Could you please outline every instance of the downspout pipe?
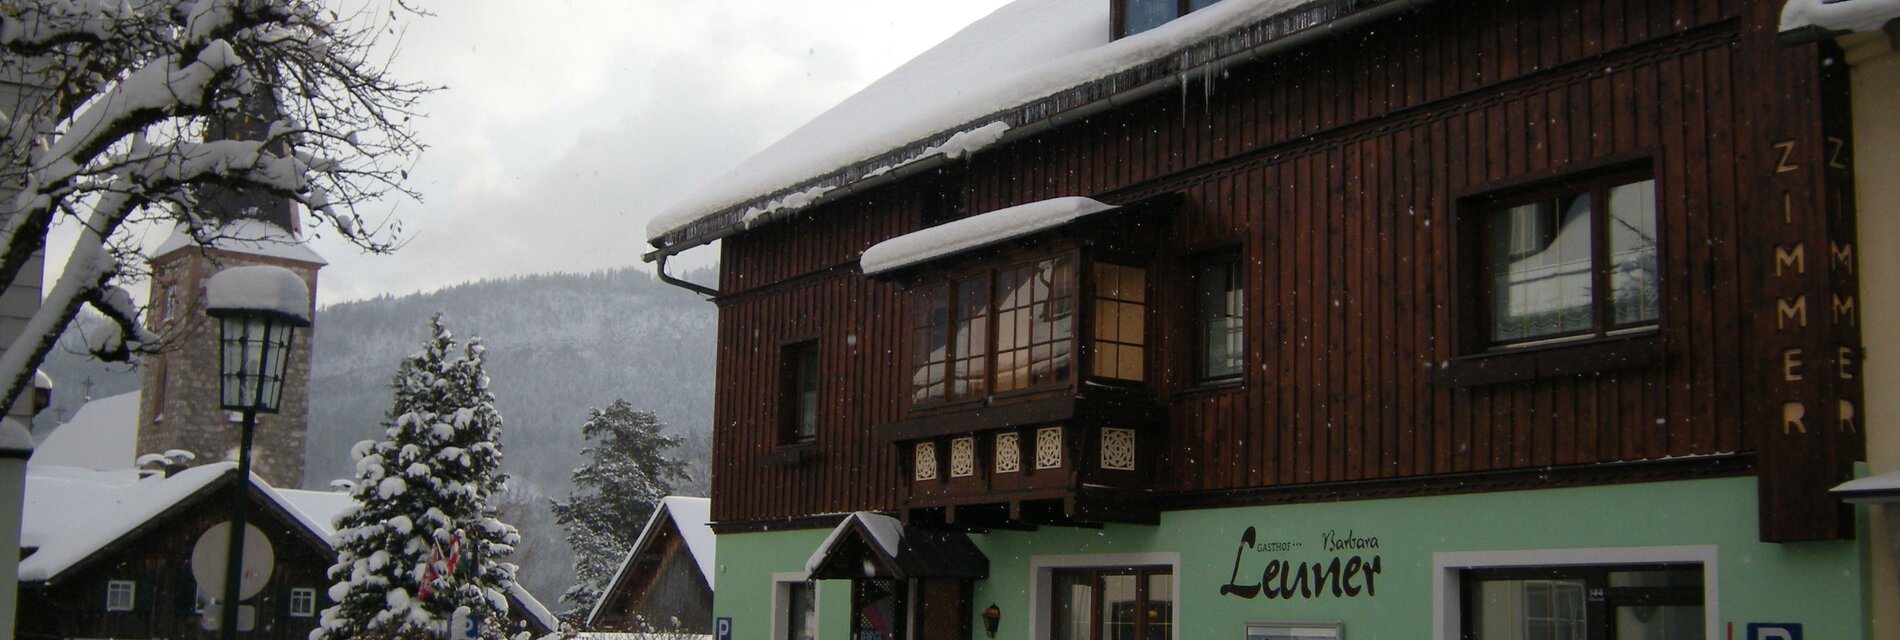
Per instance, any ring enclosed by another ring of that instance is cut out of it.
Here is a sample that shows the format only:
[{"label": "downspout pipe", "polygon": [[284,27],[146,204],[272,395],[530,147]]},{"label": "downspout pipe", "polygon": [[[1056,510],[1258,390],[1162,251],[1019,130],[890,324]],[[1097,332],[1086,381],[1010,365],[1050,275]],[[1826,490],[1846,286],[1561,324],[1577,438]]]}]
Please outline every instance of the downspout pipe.
[{"label": "downspout pipe", "polygon": [[[1252,62],[1267,57],[1280,54],[1433,4],[1439,0],[1392,0],[1382,4],[1289,36],[1260,44],[1246,50],[1177,72],[1167,77],[1052,116],[1036,122],[1007,130],[992,146],[998,146],[1011,143],[1138,102],[1163,92],[1176,89],[1192,77],[1196,77],[1211,69]],[[838,187],[815,198],[805,208],[768,213],[747,227],[729,227],[691,243],[683,242],[656,249],[643,255],[643,261],[664,263],[665,257],[733,235],[744,229],[795,215],[802,210],[883,186],[922,173],[936,170],[949,164],[952,159],[940,154],[914,160],[886,173]],[[704,287],[667,277],[661,268],[661,280],[705,293]]]},{"label": "downspout pipe", "polygon": [[667,259],[676,252],[657,255],[656,276],[664,283],[689,290],[710,299],[716,298],[719,294],[718,290],[669,275],[666,270]]}]

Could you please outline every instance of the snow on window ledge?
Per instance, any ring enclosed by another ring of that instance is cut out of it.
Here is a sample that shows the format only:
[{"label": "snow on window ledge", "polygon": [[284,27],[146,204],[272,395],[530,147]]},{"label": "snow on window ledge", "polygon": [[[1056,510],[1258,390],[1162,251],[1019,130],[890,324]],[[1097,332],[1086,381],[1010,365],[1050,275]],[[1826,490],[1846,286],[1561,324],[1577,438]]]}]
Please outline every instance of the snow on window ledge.
[{"label": "snow on window ledge", "polygon": [[1889,22],[1900,18],[1900,0],[1789,0],[1784,6],[1780,21],[1780,31],[1785,32],[1811,27],[1840,32],[1869,32],[1881,30]]},{"label": "snow on window ledge", "polygon": [[1085,197],[1062,197],[1019,205],[954,221],[880,242],[865,251],[860,262],[864,275],[876,275],[1065,225],[1083,217],[1120,208]]}]

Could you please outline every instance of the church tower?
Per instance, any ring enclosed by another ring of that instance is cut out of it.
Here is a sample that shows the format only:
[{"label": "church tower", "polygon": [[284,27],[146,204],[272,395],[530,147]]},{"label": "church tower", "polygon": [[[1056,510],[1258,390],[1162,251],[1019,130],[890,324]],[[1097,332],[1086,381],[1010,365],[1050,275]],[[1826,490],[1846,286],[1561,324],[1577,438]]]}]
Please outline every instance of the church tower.
[{"label": "church tower", "polygon": [[[205,282],[215,273],[234,266],[265,264],[288,268],[303,277],[311,292],[313,309],[318,270],[327,263],[303,242],[294,201],[258,190],[215,187],[200,193],[201,215],[218,221],[209,226],[222,230],[206,244],[194,241],[182,225],[154,252],[148,313],[149,328],[164,339],[162,351],[144,359],[136,455],[177,450],[194,453],[194,465],[235,459],[239,440],[239,416],[219,408],[219,324],[205,315]],[[253,452],[254,471],[275,487],[298,488],[302,483],[308,407],[308,384],[313,326],[296,332],[279,414],[259,414]],[[242,117],[208,126],[207,139],[262,139],[274,117]],[[259,91],[259,97],[246,98],[247,114],[276,114],[276,106],[268,91]]]}]

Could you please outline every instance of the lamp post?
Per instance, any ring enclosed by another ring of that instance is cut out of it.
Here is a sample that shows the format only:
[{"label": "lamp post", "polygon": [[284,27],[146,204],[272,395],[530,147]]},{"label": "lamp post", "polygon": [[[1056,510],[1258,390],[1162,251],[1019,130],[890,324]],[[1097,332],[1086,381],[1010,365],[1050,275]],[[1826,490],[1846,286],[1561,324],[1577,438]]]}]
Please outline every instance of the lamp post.
[{"label": "lamp post", "polygon": [[234,640],[237,632],[252,443],[257,414],[278,412],[295,328],[310,325],[309,289],[301,277],[291,270],[278,266],[257,265],[228,268],[212,276],[207,283],[207,315],[220,322],[220,408],[242,414],[237,474],[239,483],[231,509],[230,535],[220,625],[221,639]]}]

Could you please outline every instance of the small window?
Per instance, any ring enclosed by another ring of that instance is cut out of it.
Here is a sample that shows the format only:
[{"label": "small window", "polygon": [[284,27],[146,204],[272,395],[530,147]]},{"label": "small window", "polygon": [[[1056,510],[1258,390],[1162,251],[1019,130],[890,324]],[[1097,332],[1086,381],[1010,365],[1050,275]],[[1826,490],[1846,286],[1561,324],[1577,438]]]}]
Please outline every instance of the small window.
[{"label": "small window", "polygon": [[1213,4],[1219,0],[1113,0],[1115,4],[1117,22],[1116,37],[1124,37],[1140,33],[1162,25],[1192,11],[1201,9]]},{"label": "small window", "polygon": [[110,612],[133,611],[136,604],[136,582],[125,580],[112,580],[108,582],[106,596],[106,610]]},{"label": "small window", "polygon": [[1653,327],[1659,319],[1660,297],[1659,252],[1655,181],[1649,178],[1622,174],[1516,196],[1486,200],[1479,223],[1483,312],[1474,314],[1485,330],[1472,333],[1491,347],[1522,346],[1568,339],[1599,337]]},{"label": "small window", "polygon": [[818,343],[814,340],[789,345],[782,350],[783,393],[781,403],[783,427],[782,444],[804,444],[814,442],[818,421],[819,395],[818,391],[819,361]]},{"label": "small window", "polygon": [[316,605],[315,590],[310,588],[292,588],[289,595],[289,616],[294,617],[311,617],[315,615]]},{"label": "small window", "polygon": [[1140,382],[1145,379],[1145,360],[1147,297],[1146,271],[1141,268],[1102,263],[1095,263],[1093,276],[1094,318],[1092,374],[1096,377]]},{"label": "small window", "polygon": [[1195,367],[1197,381],[1203,383],[1233,380],[1241,376],[1244,364],[1244,293],[1238,256],[1233,253],[1203,260],[1197,264],[1193,273],[1195,293],[1196,362]]},{"label": "small window", "polygon": [[1636,637],[1654,640],[1700,639],[1705,637],[1703,569],[1699,564],[1605,567],[1597,566],[1468,570],[1464,575],[1464,640],[1547,638],[1553,640],[1582,640],[1607,637]]},{"label": "small window", "polygon": [[818,636],[817,601],[815,585],[808,581],[783,583],[786,608],[782,613],[783,617],[784,640],[816,640]]}]

